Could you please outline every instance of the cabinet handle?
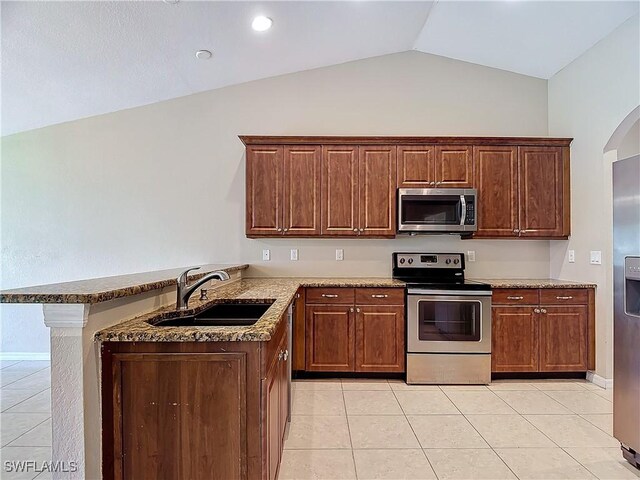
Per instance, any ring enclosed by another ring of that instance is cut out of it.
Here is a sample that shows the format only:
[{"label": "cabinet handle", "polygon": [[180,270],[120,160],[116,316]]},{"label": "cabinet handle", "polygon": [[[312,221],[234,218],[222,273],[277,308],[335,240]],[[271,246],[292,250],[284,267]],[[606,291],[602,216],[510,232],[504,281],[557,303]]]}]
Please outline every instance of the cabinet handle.
[{"label": "cabinet handle", "polygon": [[518,233],[521,231],[519,229],[515,229],[514,228],[513,233]]},{"label": "cabinet handle", "polygon": [[512,300],[521,300],[525,297],[521,296],[508,296],[507,299]]},{"label": "cabinet handle", "polygon": [[372,298],[386,298],[389,296],[386,294],[371,294]]},{"label": "cabinet handle", "polygon": [[430,181],[430,186],[435,186],[436,183],[433,181],[431,183]]},{"label": "cabinet handle", "polygon": [[296,299],[300,298],[300,294],[298,293],[296,293],[295,296],[295,298],[298,298]]},{"label": "cabinet handle", "polygon": [[360,308],[356,308],[356,312],[359,313],[361,312],[361,309]]},{"label": "cabinet handle", "polygon": [[277,229],[278,232],[281,232],[282,230],[281,226],[280,228],[279,226]]},{"label": "cabinet handle", "polygon": [[288,360],[289,353],[288,350],[285,350],[283,356],[283,360],[286,361]]},{"label": "cabinet handle", "polygon": [[439,181],[438,182],[437,181],[435,185],[438,186],[443,182]]},{"label": "cabinet handle", "polygon": [[360,228],[360,230],[358,231],[363,232],[364,230],[364,228]]},{"label": "cabinet handle", "polygon": [[358,232],[358,229],[356,228],[353,229],[354,232]]},{"label": "cabinet handle", "polygon": [[540,313],[541,311],[539,308],[535,308],[534,311],[534,313]]},{"label": "cabinet handle", "polygon": [[290,228],[284,228],[284,230],[286,233],[289,229]]},{"label": "cabinet handle", "polygon": [[522,233],[526,233],[528,231],[525,229],[521,229],[523,230],[520,230],[521,235]]},{"label": "cabinet handle", "polygon": [[284,353],[285,352],[281,350],[278,355],[278,361],[282,361],[283,359]]},{"label": "cabinet handle", "polygon": [[354,308],[352,306],[350,309],[350,312],[354,312]]},{"label": "cabinet handle", "polygon": [[569,300],[573,298],[572,296],[556,296],[556,299],[561,300]]},{"label": "cabinet handle", "polygon": [[322,294],[321,296],[325,298],[338,298],[338,295],[336,294]]},{"label": "cabinet handle", "polygon": [[541,313],[546,314],[547,312],[547,310],[543,308],[539,311],[541,311]]}]

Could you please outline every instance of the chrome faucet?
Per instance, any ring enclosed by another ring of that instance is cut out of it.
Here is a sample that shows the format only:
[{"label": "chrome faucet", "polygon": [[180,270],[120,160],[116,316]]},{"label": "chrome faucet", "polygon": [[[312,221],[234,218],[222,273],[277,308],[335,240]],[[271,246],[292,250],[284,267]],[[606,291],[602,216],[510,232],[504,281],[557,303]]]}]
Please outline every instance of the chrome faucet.
[{"label": "chrome faucet", "polygon": [[229,280],[230,276],[224,271],[215,271],[208,274],[196,281],[191,285],[187,286],[187,274],[191,271],[200,269],[202,267],[193,267],[187,269],[181,273],[177,279],[177,291],[176,310],[184,310],[188,309],[188,302],[190,297],[197,288],[210,280],[215,278],[221,281]]}]

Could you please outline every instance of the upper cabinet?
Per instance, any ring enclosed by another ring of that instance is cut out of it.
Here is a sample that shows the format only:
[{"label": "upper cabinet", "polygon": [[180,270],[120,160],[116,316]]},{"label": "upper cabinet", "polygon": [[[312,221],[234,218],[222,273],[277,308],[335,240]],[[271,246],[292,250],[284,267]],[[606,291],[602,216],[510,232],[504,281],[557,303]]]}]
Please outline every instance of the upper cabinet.
[{"label": "upper cabinet", "polygon": [[521,147],[489,146],[481,146],[474,149],[476,168],[475,184],[478,191],[478,228],[473,237],[567,238],[570,232],[569,177],[569,154],[568,147],[527,146]]},{"label": "upper cabinet", "polygon": [[315,236],[320,234],[320,170],[321,148],[316,146],[273,146],[269,147],[247,147],[246,194],[246,232],[248,236],[271,236],[276,235]]},{"label": "upper cabinet", "polygon": [[242,140],[246,145],[246,234],[250,237],[304,236],[393,238],[396,234],[396,188],[474,188],[478,189],[477,208],[478,228],[474,238],[567,238],[570,232],[569,149],[571,139],[511,137],[276,137],[242,136]]},{"label": "upper cabinet", "polygon": [[429,188],[438,187],[469,188],[473,187],[473,150],[472,146],[456,145],[425,145],[421,146],[398,146],[397,173],[397,187],[402,188]]}]

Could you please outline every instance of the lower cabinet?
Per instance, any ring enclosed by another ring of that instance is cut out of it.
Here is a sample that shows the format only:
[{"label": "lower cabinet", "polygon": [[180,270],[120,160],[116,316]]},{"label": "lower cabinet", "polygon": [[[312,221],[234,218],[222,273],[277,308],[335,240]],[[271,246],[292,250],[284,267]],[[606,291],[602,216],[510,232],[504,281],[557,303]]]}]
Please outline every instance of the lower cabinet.
[{"label": "lower cabinet", "polygon": [[308,288],[306,295],[305,324],[305,337],[306,355],[305,370],[320,372],[405,372],[405,319],[404,290],[396,288],[330,288]]},{"label": "lower cabinet", "polygon": [[595,368],[594,336],[595,332],[594,309],[594,289],[498,289],[493,293],[492,324],[492,372],[582,372]]},{"label": "lower cabinet", "polygon": [[273,480],[277,478],[284,442],[284,436],[289,413],[288,411],[289,401],[287,356],[288,358],[286,334],[277,348],[276,355],[273,359],[264,382],[264,390],[266,394],[266,437],[267,447],[268,479]]},{"label": "lower cabinet", "polygon": [[104,342],[101,347],[102,382],[102,478],[107,479],[150,479],[231,480],[277,479],[289,406],[287,334],[286,314],[281,320],[271,340],[263,342]]}]

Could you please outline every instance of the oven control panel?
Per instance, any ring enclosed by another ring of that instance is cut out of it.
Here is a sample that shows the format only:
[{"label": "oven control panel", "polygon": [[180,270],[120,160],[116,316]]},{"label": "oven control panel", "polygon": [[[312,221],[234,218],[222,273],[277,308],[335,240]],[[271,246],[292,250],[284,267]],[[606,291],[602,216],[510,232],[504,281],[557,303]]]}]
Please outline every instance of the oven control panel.
[{"label": "oven control panel", "polygon": [[432,254],[410,253],[396,253],[394,256],[394,268],[439,268],[464,269],[464,254],[460,253],[444,253]]}]

